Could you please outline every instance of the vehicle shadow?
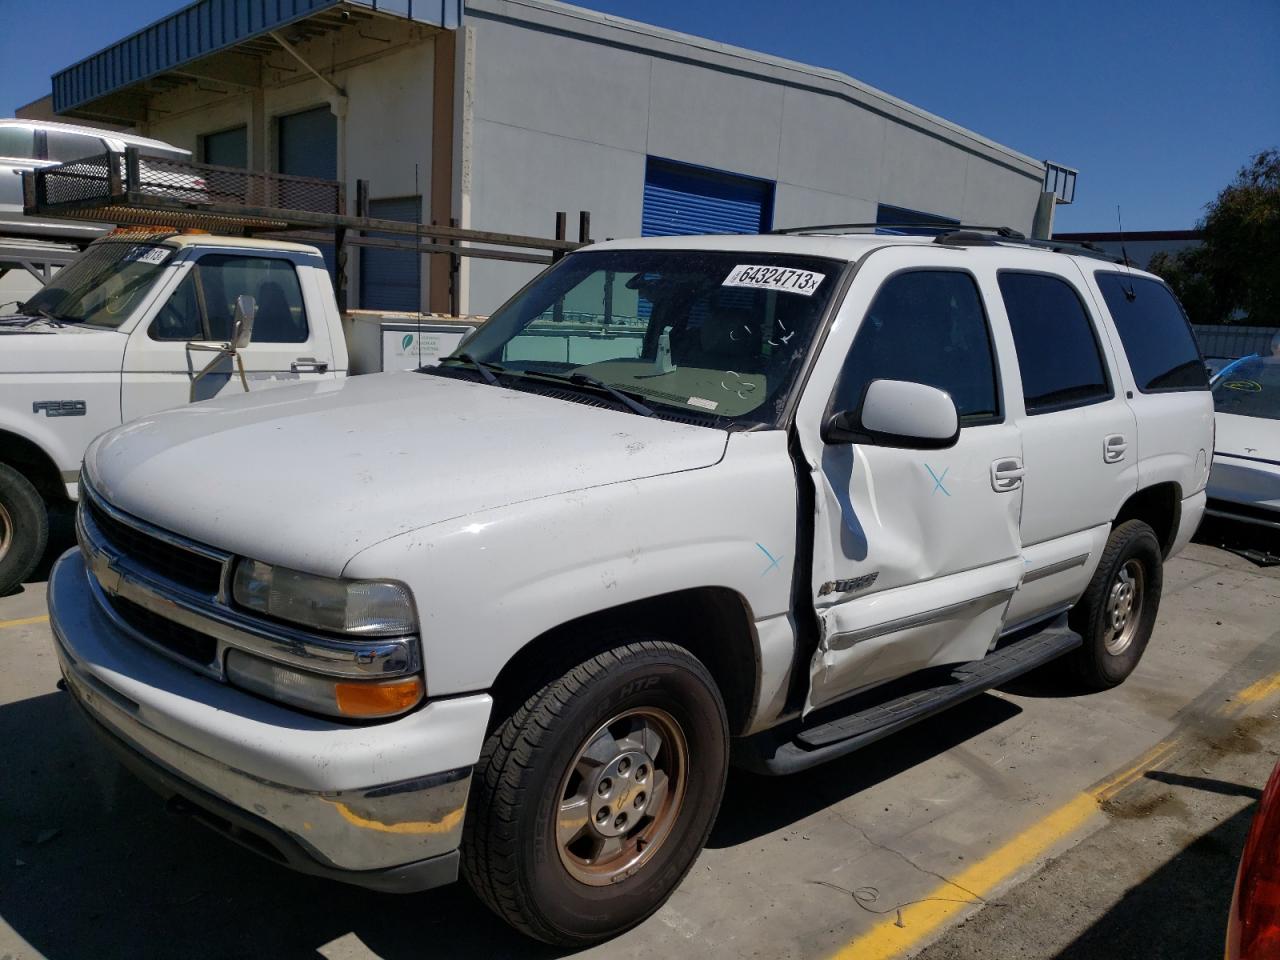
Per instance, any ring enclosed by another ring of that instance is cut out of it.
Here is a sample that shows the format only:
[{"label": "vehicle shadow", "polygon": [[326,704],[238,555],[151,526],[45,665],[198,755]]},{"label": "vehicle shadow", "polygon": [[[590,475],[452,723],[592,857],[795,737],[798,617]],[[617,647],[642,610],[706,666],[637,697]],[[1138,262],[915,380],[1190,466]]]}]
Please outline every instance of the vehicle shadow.
[{"label": "vehicle shadow", "polygon": [[[1119,901],[1057,955],[1056,960],[1093,960],[1100,957],[1141,957],[1153,960],[1199,960],[1222,955],[1228,917],[1238,862],[1257,805],[1253,803],[1190,842],[1181,852],[1123,895]],[[1236,785],[1205,781],[1197,785],[1201,790],[1211,783],[1215,792],[1248,795],[1257,791]]]},{"label": "vehicle shadow", "polygon": [[[166,956],[189,958],[352,956],[352,937],[385,960],[467,956],[549,958],[565,953],[529,941],[496,920],[463,884],[401,898],[297,874],[241,849],[198,824],[166,813],[162,802],[124,770],[84,724],[66,694],[58,692],[0,706],[0,740],[7,754],[0,788],[0,916],[37,951],[52,959]],[[746,842],[859,792],[1011,718],[1020,708],[999,698],[984,696],[822,770],[779,779],[734,773],[711,844],[723,848]]]}]

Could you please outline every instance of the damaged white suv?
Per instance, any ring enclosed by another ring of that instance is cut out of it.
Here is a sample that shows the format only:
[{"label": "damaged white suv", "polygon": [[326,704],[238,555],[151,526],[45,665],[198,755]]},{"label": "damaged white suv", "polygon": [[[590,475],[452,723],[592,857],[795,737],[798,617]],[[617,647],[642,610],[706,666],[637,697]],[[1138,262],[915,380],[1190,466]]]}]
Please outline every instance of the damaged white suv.
[{"label": "damaged white suv", "polygon": [[784,235],[668,238],[597,244],[570,255],[522,290],[441,367],[217,399],[134,421],[99,438],[85,456],[78,548],[59,560],[48,599],[63,672],[75,702],[130,765],[179,806],[255,850],[304,871],[388,891],[420,890],[464,876],[494,911],[530,936],[578,946],[616,935],[657,910],[693,864],[714,822],[730,762],[781,775],[832,759],[1058,657],[1094,689],[1118,684],[1134,669],[1153,631],[1165,559],[1187,543],[1204,510],[1214,415],[1202,362],[1180,306],[1159,279],[1104,260],[968,230],[929,239],[817,231]]}]

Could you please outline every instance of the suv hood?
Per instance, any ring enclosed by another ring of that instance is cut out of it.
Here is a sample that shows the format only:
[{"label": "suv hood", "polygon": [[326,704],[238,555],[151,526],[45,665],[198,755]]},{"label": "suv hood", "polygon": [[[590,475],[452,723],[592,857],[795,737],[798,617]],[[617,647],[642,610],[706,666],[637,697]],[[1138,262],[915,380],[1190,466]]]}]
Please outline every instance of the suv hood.
[{"label": "suv hood", "polygon": [[714,465],[724,454],[728,433],[466,381],[413,373],[393,373],[285,387],[196,404],[136,420],[102,436],[86,452],[85,467],[98,492],[118,508],[167,529],[232,552],[325,575],[337,575],[354,554],[381,540],[438,522],[536,498]]}]

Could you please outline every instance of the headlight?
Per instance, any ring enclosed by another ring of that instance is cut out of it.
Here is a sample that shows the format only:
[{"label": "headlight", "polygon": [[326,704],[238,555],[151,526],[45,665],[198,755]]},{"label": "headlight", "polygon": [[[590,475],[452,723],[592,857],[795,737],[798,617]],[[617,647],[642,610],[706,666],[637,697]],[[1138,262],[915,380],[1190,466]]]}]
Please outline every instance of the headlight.
[{"label": "headlight", "polygon": [[233,597],[243,607],[266,615],[328,632],[373,637],[406,635],[416,631],[417,621],[412,598],[406,585],[393,581],[341,579],[322,577],[247,559],[238,562],[233,581]]},{"label": "headlight", "polygon": [[382,681],[341,680],[323,677],[282,664],[275,663],[232,648],[227,653],[225,664],[227,679],[238,687],[279,702],[311,711],[341,717],[362,719],[385,718],[406,712],[421,701],[424,691],[422,679],[417,675]]}]

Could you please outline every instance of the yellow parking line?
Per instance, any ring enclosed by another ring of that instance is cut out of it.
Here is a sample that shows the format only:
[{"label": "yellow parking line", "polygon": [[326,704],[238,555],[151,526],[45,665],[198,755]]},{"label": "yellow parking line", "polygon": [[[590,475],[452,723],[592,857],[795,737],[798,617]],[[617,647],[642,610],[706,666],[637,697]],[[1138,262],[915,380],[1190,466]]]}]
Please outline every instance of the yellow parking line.
[{"label": "yellow parking line", "polygon": [[[1101,804],[1168,757],[1178,744],[1180,734],[1157,743],[1137,760],[1089,790],[1079,794],[953,878],[927,893],[923,898],[886,916],[868,931],[848,943],[833,956],[831,960],[889,960],[918,945],[936,931],[1005,884],[1018,873],[1084,828],[1100,811]],[[1259,680],[1231,698],[1234,705],[1255,703],[1280,690],[1280,673]],[[972,895],[966,900],[957,895],[957,887]],[[1227,706],[1223,712],[1233,713],[1238,707]]]},{"label": "yellow parking line", "polygon": [[33,624],[47,622],[49,618],[47,614],[38,616],[10,620],[0,621],[0,629],[12,627],[16,627]]}]

